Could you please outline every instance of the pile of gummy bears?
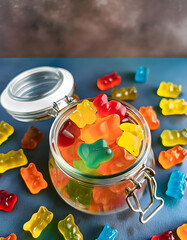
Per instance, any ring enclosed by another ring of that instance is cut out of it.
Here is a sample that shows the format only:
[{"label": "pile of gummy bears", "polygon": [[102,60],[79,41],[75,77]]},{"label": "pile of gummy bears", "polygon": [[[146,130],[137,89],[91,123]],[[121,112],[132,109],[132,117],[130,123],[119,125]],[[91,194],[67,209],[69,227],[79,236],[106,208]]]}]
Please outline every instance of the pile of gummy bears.
[{"label": "pile of gummy bears", "polygon": [[[125,169],[134,164],[141,148],[142,142],[144,138],[144,133],[141,127],[126,117],[126,107],[117,100],[131,101],[137,99],[137,90],[134,86],[129,88],[113,89],[111,96],[114,100],[108,101],[107,95],[101,94],[95,97],[93,102],[85,100],[78,104],[76,110],[69,115],[69,119],[64,123],[59,132],[58,139],[58,146],[62,156],[72,166],[80,171],[95,175],[109,175],[124,171]],[[41,172],[38,171],[34,163],[30,163],[27,167],[22,167],[29,162],[22,149],[29,149],[33,151],[44,136],[41,131],[35,127],[31,126],[25,134],[21,142],[22,148],[17,151],[11,151],[5,154],[0,153],[0,172],[1,174],[10,169],[20,167],[20,175],[31,194],[37,194],[48,186]],[[179,145],[187,145],[187,129],[178,130],[164,130],[161,135],[162,143],[166,147],[174,147],[168,150],[160,152],[158,159],[159,162],[164,169],[168,169],[177,164],[182,163],[187,154],[187,150]],[[41,206],[37,213],[33,214],[30,220],[23,225],[23,229],[30,232],[34,238],[38,238],[42,232],[53,219],[53,213],[49,211],[46,207]],[[184,190],[186,186],[186,174],[176,170],[171,173],[166,193],[170,197],[181,199],[184,194]],[[82,240],[83,236],[75,222],[73,217],[70,213],[66,218],[58,222],[58,228],[65,240]],[[164,98],[160,102],[160,107],[163,115],[186,114],[187,104],[184,99],[168,100]],[[181,85],[177,86],[172,83],[161,82],[157,92],[158,96],[169,98],[177,98],[181,91]],[[12,211],[17,201],[17,196],[4,190],[0,190],[0,210],[8,212]],[[120,84],[121,78],[117,73],[113,73],[97,80],[97,87],[102,91],[112,88]],[[152,106],[142,107],[139,110],[147,122],[150,130],[156,130],[160,123]],[[3,121],[0,124],[0,145],[8,139],[14,132],[14,128],[7,123]],[[112,229],[107,223],[97,240],[112,240],[117,236],[118,230]],[[140,82],[146,82],[148,77],[149,71],[146,67],[138,67],[135,76],[135,81]],[[69,159],[65,157],[67,147],[72,146],[76,141],[80,141],[77,147],[77,159]],[[153,236],[151,240],[175,240],[174,233],[170,230],[158,236]],[[187,240],[187,223],[177,228],[177,234],[181,240]],[[89,199],[83,199],[91,204],[97,200],[97,189],[92,189]],[[71,187],[72,181],[70,180],[64,185],[65,192],[71,199]],[[6,238],[0,236],[0,239],[14,240],[18,239],[13,232]],[[105,126],[101,132],[100,130],[100,125]],[[107,204],[103,207],[107,210]],[[123,160],[128,158],[128,162]]]}]

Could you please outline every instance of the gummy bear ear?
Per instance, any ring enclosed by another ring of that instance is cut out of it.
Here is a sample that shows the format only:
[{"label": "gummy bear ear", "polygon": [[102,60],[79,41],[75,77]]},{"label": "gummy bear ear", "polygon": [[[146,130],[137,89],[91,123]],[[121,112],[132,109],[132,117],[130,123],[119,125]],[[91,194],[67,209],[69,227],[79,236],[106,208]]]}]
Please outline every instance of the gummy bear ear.
[{"label": "gummy bear ear", "polygon": [[167,101],[164,97],[160,102],[160,108],[163,108],[164,106],[167,102]]},{"label": "gummy bear ear", "polygon": [[100,94],[96,96],[93,102],[94,106],[97,107],[102,107],[100,106],[104,105],[108,103],[108,98],[106,94]]}]

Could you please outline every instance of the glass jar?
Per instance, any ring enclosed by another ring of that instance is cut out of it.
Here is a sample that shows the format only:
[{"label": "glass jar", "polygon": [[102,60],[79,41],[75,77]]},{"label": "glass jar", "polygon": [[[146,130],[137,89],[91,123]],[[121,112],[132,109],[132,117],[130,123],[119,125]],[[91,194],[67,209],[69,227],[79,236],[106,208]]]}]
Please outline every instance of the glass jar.
[{"label": "glass jar", "polygon": [[[22,121],[36,121],[48,118],[52,116],[56,118],[51,128],[49,138],[50,148],[49,171],[53,184],[57,192],[68,204],[81,211],[92,214],[100,214],[100,215],[119,212],[128,208],[140,214],[140,222],[145,223],[162,207],[164,203],[163,199],[156,196],[156,182],[154,178],[154,156],[151,147],[151,136],[149,128],[146,122],[140,113],[133,107],[125,102],[120,101],[127,109],[127,117],[133,122],[140,125],[144,132],[145,137],[142,144],[139,154],[135,163],[124,171],[111,175],[101,176],[84,173],[70,166],[62,156],[59,150],[57,142],[59,130],[71,113],[75,110],[78,103],[83,101],[78,102],[73,98],[74,88],[74,82],[73,77],[70,72],[62,68],[40,67],[23,72],[14,78],[8,85],[1,95],[1,105],[16,119]],[[143,211],[140,205],[139,200],[142,196],[147,184],[150,192],[151,200],[147,207]],[[152,207],[154,200],[159,200],[160,204],[151,212],[147,215],[148,210]],[[93,101],[92,97],[89,101]]]},{"label": "glass jar", "polygon": [[[92,214],[100,214],[100,215],[118,212],[127,209],[129,206],[132,210],[140,213],[140,221],[143,223],[149,220],[152,216],[163,204],[163,200],[156,197],[156,183],[154,179],[154,157],[153,152],[151,149],[151,136],[149,128],[146,122],[140,113],[132,106],[124,102],[120,101],[127,109],[127,113],[126,115],[130,121],[140,125],[144,132],[145,137],[143,141],[139,156],[134,164],[124,171],[113,175],[100,176],[84,173],[74,168],[67,163],[67,159],[63,159],[57,144],[58,136],[60,129],[71,113],[75,111],[77,105],[84,100],[70,104],[59,113],[52,126],[50,132],[49,140],[51,153],[49,163],[49,171],[54,187],[63,200],[65,200],[68,204],[81,211]],[[152,213],[145,218],[144,216],[153,203],[153,199],[145,211],[142,210],[139,204],[139,200],[142,196],[146,186],[147,182],[150,189],[151,197],[161,201],[160,206]],[[132,198],[137,205],[137,209],[133,207]],[[94,101],[92,97],[89,101]]]}]

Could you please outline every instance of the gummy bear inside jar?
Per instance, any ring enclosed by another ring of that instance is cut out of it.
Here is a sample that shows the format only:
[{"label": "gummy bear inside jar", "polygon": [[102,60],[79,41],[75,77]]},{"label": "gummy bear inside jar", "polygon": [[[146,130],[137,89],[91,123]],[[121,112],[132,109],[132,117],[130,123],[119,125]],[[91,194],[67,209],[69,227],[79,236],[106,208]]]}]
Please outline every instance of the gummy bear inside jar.
[{"label": "gummy bear inside jar", "polygon": [[132,117],[126,113],[125,106],[116,101],[107,101],[103,104],[97,102],[99,94],[92,103],[90,100],[84,100],[71,110],[69,117],[62,125],[59,131],[57,144],[62,157],[67,163],[79,171],[93,175],[111,175],[125,171],[127,169],[135,163],[141,149],[144,137],[144,133],[140,125],[138,125]]}]

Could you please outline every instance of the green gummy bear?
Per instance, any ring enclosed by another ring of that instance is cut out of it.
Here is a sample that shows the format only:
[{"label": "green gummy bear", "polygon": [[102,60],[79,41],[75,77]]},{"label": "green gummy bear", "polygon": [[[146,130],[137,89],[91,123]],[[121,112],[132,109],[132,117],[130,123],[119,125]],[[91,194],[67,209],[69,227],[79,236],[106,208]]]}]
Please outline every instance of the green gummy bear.
[{"label": "green gummy bear", "polygon": [[101,175],[96,171],[98,170],[88,168],[82,160],[77,160],[73,161],[73,164],[74,168],[75,168],[80,171],[84,173],[92,174],[93,175]]},{"label": "green gummy bear", "polygon": [[100,139],[95,142],[91,144],[84,144],[86,143],[80,144],[80,145],[78,149],[78,153],[80,157],[88,168],[95,169],[99,168],[99,167],[101,163],[106,162],[112,159],[113,158],[113,154],[112,150],[108,147],[107,141],[104,139]]},{"label": "green gummy bear", "polygon": [[73,202],[77,202],[85,206],[89,206],[92,200],[92,195],[93,187],[88,187],[74,180],[70,179],[66,186],[66,191],[70,198]]}]

